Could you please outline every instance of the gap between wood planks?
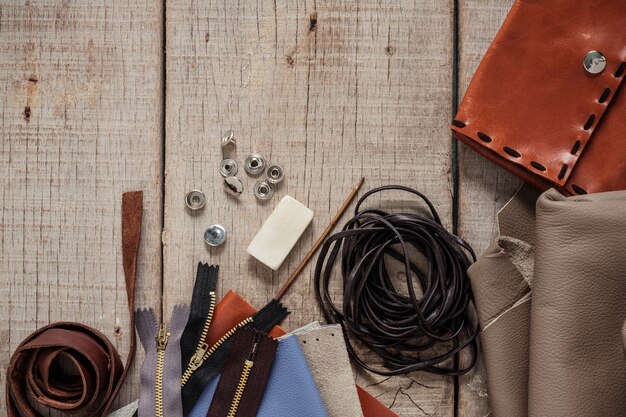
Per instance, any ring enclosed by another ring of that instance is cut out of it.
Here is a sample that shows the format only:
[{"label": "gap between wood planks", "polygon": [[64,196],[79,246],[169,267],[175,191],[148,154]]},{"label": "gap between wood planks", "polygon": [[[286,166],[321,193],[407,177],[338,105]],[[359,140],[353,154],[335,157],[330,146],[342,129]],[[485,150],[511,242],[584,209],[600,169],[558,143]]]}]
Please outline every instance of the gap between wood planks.
[{"label": "gap between wood planks", "polygon": [[[452,60],[452,113],[450,117],[452,121],[457,111],[459,103],[459,89],[458,85],[459,61],[459,0],[453,0],[453,24],[452,35],[453,37]],[[452,149],[452,167],[453,185],[452,208],[453,233],[458,236],[459,230],[459,172],[458,143],[451,133]],[[460,382],[458,376],[454,376],[454,417],[459,417],[459,412]],[[460,353],[454,357],[454,368],[458,370]]]}]

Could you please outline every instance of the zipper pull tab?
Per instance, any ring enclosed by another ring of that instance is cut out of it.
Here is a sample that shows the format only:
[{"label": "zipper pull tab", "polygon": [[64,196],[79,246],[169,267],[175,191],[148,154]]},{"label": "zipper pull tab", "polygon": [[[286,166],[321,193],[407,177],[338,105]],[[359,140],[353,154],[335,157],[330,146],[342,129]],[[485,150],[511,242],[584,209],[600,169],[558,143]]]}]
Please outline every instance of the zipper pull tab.
[{"label": "zipper pull tab", "polygon": [[207,343],[202,343],[195,352],[193,356],[192,356],[190,360],[189,367],[194,371],[201,366],[204,361],[204,358],[206,354],[209,349],[209,347]]},{"label": "zipper pull tab", "polygon": [[157,350],[165,350],[166,347],[168,342],[169,337],[171,333],[167,332],[166,325],[162,323],[160,326],[159,331],[156,337],[155,337],[157,348]]}]

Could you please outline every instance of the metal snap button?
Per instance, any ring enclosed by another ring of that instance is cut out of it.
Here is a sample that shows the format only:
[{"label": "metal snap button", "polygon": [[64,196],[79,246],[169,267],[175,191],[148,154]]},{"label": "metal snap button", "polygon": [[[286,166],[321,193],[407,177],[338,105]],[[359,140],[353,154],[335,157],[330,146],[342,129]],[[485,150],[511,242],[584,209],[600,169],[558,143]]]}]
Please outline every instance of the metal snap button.
[{"label": "metal snap button", "polygon": [[222,135],[221,142],[221,147],[225,147],[232,144],[233,146],[236,145],[236,141],[234,137],[234,133],[232,130],[228,130]]},{"label": "metal snap button", "polygon": [[238,170],[238,165],[236,161],[232,159],[226,159],[222,161],[219,172],[224,177],[233,176],[237,174]]},{"label": "metal snap button", "polygon": [[191,190],[186,194],[185,199],[185,203],[187,207],[191,210],[195,211],[200,209],[204,207],[206,200],[204,193],[199,190]]},{"label": "metal snap button", "polygon": [[598,51],[589,51],[585,56],[583,62],[584,67],[586,71],[592,74],[598,74],[602,72],[606,67],[607,62],[605,57]]},{"label": "metal snap button", "polygon": [[243,183],[237,177],[233,176],[228,177],[224,178],[224,187],[227,192],[232,195],[238,197],[243,191]]},{"label": "metal snap button", "polygon": [[204,239],[207,245],[215,247],[222,245],[225,241],[227,237],[227,233],[224,227],[218,224],[214,224],[207,228],[204,234]]},{"label": "metal snap button", "polygon": [[265,169],[266,164],[264,158],[259,154],[254,153],[248,156],[245,161],[244,166],[247,173],[254,176],[261,174]]},{"label": "metal snap button", "polygon": [[258,181],[255,185],[253,189],[253,193],[258,200],[262,201],[266,201],[272,198],[274,194],[274,191],[271,185],[267,181],[263,180],[262,181]]},{"label": "metal snap button", "polygon": [[269,183],[273,185],[276,185],[283,181],[284,177],[284,172],[283,167],[279,164],[273,163],[268,166],[266,173],[266,178]]}]

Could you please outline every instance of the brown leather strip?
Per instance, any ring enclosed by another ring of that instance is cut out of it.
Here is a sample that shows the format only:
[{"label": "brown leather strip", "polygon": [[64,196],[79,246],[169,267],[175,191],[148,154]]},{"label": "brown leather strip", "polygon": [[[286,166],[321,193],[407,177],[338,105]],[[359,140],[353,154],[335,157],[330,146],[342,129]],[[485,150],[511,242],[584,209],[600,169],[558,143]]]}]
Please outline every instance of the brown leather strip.
[{"label": "brown leather strip", "polygon": [[[7,372],[6,397],[8,417],[42,417],[31,401],[45,408],[54,409],[64,414],[82,413],[89,416],[99,416],[107,414],[123,383],[135,353],[134,310],[137,259],[141,229],[143,202],[143,192],[131,192],[123,194],[122,205],[122,223],[123,259],[130,316],[130,347],[125,368],[122,364],[119,354],[111,342],[99,331],[83,324],[70,322],[59,322],[50,324],[34,332],[19,345],[10,360]],[[61,370],[60,362],[71,364],[74,371],[71,376]]]}]

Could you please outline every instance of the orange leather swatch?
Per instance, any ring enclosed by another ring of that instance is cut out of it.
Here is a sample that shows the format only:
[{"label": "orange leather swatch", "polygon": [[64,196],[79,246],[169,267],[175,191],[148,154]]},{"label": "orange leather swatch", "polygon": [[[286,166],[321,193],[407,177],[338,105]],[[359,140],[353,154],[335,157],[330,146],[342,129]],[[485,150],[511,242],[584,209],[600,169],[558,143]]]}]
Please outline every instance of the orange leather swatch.
[{"label": "orange leather swatch", "polygon": [[[258,311],[238,294],[231,289],[216,306],[212,323],[207,336],[207,343],[210,345],[214,344],[217,340],[238,323],[251,316]],[[388,408],[361,387],[357,386],[357,390],[364,417],[399,417],[395,413]],[[269,334],[273,337],[279,337],[287,333],[281,328],[276,325]]]},{"label": "orange leather swatch", "polygon": [[[517,0],[480,64],[466,92],[452,126],[455,137],[487,158],[542,190],[553,187],[567,195],[626,189],[626,142],[623,137],[626,126],[626,98],[622,86],[626,71],[626,2],[622,0],[607,0],[595,2],[581,2],[577,0]],[[606,67],[599,74],[591,74],[582,63],[590,51],[599,51],[606,59]]]}]

